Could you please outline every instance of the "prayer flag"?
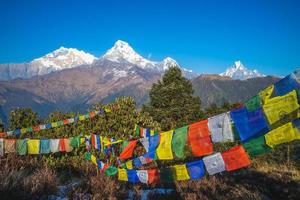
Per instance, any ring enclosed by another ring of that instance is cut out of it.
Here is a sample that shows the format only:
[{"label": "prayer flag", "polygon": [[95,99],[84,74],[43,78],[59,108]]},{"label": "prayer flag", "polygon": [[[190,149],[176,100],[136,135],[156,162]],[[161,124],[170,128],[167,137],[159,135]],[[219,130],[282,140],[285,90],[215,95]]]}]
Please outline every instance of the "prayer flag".
[{"label": "prayer flag", "polygon": [[278,82],[274,84],[274,96],[283,96],[292,91],[298,89],[300,89],[300,85],[297,80],[297,78],[294,73],[293,73],[278,81]]},{"label": "prayer flag", "polygon": [[127,159],[131,157],[132,157],[133,151],[136,145],[138,140],[133,140],[135,141],[130,141],[128,145],[126,146],[122,152],[119,157],[122,159]]},{"label": "prayer flag", "polygon": [[5,153],[15,153],[16,151],[16,140],[14,139],[5,139],[4,141],[4,145]]},{"label": "prayer flag", "polygon": [[197,160],[199,161],[195,161],[187,163],[186,166],[187,166],[190,178],[191,179],[193,180],[202,178],[205,174],[204,164],[203,160]]},{"label": "prayer flag", "polygon": [[205,166],[207,171],[208,171],[209,175],[213,175],[220,172],[225,171],[225,164],[222,157],[221,153],[215,153],[215,154],[208,156],[204,157],[203,160]]},{"label": "prayer flag", "polygon": [[81,142],[80,139],[81,139],[80,136],[75,136],[77,137],[72,137],[70,140],[70,146],[74,148],[78,148],[79,147]]},{"label": "prayer flag", "polygon": [[183,158],[185,157],[185,153],[184,150],[186,145],[187,137],[188,126],[186,126],[181,128],[175,129],[175,133],[172,140],[172,149],[177,158]]},{"label": "prayer flag", "polygon": [[251,112],[256,110],[260,108],[261,108],[262,103],[261,100],[260,96],[258,95],[256,95],[254,96],[245,102],[245,107],[246,107],[248,112]]},{"label": "prayer flag", "polygon": [[234,123],[234,125],[236,129],[239,134],[241,141],[245,141],[253,137],[259,136],[269,131],[268,124],[264,116],[263,112],[261,108],[257,110],[252,112],[248,112],[246,108],[240,108],[230,112],[231,117]]},{"label": "prayer flag", "polygon": [[27,153],[27,140],[25,139],[18,139],[16,144],[17,148],[17,151],[18,155],[26,155]]},{"label": "prayer flag", "polygon": [[40,140],[34,139],[30,139],[27,141],[28,149],[28,154],[39,154]]},{"label": "prayer flag", "polygon": [[176,180],[189,180],[190,178],[188,174],[188,172],[185,164],[181,164],[183,165],[174,165],[173,168],[175,170],[175,174]]},{"label": "prayer flag", "polygon": [[139,179],[140,182],[143,183],[147,184],[148,182],[148,174],[147,170],[137,170],[137,175]]},{"label": "prayer flag", "polygon": [[160,183],[159,182],[159,180],[160,176],[157,169],[149,169],[151,170],[147,170],[148,176],[148,184]]},{"label": "prayer flag", "polygon": [[243,145],[245,149],[249,155],[249,156],[254,157],[263,154],[268,153],[272,150],[271,149],[267,144],[266,146],[265,137],[263,134],[262,136],[248,140],[245,144],[244,142]]},{"label": "prayer flag", "polygon": [[275,146],[284,143],[290,142],[294,140],[300,139],[300,134],[296,131],[295,131],[293,127],[292,122],[290,122],[286,124],[273,130],[266,134],[265,133],[266,144],[271,147],[273,148]]},{"label": "prayer flag", "polygon": [[250,160],[245,150],[242,146],[236,146],[222,153],[222,157],[224,161],[225,165],[227,171],[231,171],[239,169],[250,165]]},{"label": "prayer flag", "polygon": [[59,151],[61,152],[65,152],[66,150],[65,139],[59,139]]},{"label": "prayer flag", "polygon": [[4,139],[2,138],[0,138],[0,156],[3,156],[4,154]]},{"label": "prayer flag", "polygon": [[268,102],[263,105],[263,109],[268,121],[273,128],[277,127],[295,119],[298,117],[299,110],[299,106],[296,91],[295,90],[283,96],[280,96],[269,99]]},{"label": "prayer flag", "polygon": [[97,161],[97,160],[96,156],[93,155],[92,154],[90,159],[93,164],[97,166],[98,166]]},{"label": "prayer flag", "polygon": [[206,119],[192,124],[190,125],[189,126],[189,135],[194,136],[194,135],[198,135],[198,137],[205,137],[210,135],[210,132],[208,126],[208,120]]},{"label": "prayer flag", "polygon": [[160,169],[160,181],[163,183],[169,183],[173,182],[173,173],[172,169],[168,168],[162,168],[164,169]]},{"label": "prayer flag", "polygon": [[40,126],[34,126],[33,129],[34,132],[36,132],[40,131]]},{"label": "prayer flag", "polygon": [[226,113],[220,114],[216,116],[212,117],[208,119],[208,123],[209,129],[211,133],[211,138],[213,142],[221,142],[234,141],[234,138],[233,133],[231,127],[230,117],[230,113],[228,112]]},{"label": "prayer flag", "polygon": [[263,90],[264,91],[259,92],[259,96],[263,104],[264,104],[269,100],[273,93],[274,89],[274,85],[272,85],[268,87]]},{"label": "prayer flag", "polygon": [[173,159],[172,149],[171,147],[173,132],[173,130],[169,130],[171,131],[164,132],[160,134],[160,143],[156,150],[158,158],[161,160],[168,160]]},{"label": "prayer flag", "polygon": [[51,152],[50,145],[50,140],[46,139],[42,139],[44,140],[40,140],[40,154],[47,154]]},{"label": "prayer flag", "polygon": [[50,149],[52,153],[60,152],[59,151],[59,141],[61,140],[57,139],[51,139],[50,142]]},{"label": "prayer flag", "polygon": [[125,163],[126,164],[126,168],[129,169],[133,169],[133,164],[132,160],[130,160]]},{"label": "prayer flag", "polygon": [[139,181],[139,179],[137,175],[136,170],[127,170],[127,172],[128,182],[133,183],[138,183]]},{"label": "prayer flag", "polygon": [[191,143],[192,151],[193,155],[198,157],[212,154],[213,152],[213,145],[211,141],[211,137],[210,136],[202,137],[198,136],[200,135],[196,135],[189,137],[190,145]]},{"label": "prayer flag", "polygon": [[122,169],[118,168],[118,180],[123,181],[128,181],[127,170],[126,169]]},{"label": "prayer flag", "polygon": [[64,140],[65,150],[66,152],[70,152],[74,149],[73,148],[70,144],[70,139],[66,138]]},{"label": "prayer flag", "polygon": [[109,176],[113,176],[118,173],[118,169],[117,168],[113,166],[109,166],[105,171],[105,174]]}]

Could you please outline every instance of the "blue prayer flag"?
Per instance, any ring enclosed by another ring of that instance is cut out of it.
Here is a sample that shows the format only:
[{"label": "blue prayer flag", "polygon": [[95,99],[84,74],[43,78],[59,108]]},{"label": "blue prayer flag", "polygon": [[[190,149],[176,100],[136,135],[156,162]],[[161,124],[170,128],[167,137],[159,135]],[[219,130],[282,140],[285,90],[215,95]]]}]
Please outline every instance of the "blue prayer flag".
[{"label": "blue prayer flag", "polygon": [[199,160],[197,161],[191,162],[186,164],[187,168],[189,173],[190,179],[199,179],[203,177],[205,173],[204,164],[203,160]]},{"label": "blue prayer flag", "polygon": [[51,152],[50,145],[50,140],[42,139],[44,140],[40,140],[40,153],[42,154],[46,154]]},{"label": "blue prayer flag", "polygon": [[290,92],[294,90],[300,89],[300,86],[296,79],[297,79],[294,73],[293,73],[278,81],[278,82],[274,84],[274,96],[281,96],[285,95]]},{"label": "blue prayer flag", "polygon": [[140,182],[136,172],[136,170],[127,170],[127,172],[128,182],[132,183],[136,183]]}]

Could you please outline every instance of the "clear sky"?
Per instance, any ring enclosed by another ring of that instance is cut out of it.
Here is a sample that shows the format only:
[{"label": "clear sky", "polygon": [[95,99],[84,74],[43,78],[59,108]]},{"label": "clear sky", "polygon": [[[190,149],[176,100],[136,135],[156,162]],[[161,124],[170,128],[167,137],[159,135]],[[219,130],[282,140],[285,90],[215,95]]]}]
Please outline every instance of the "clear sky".
[{"label": "clear sky", "polygon": [[112,46],[117,39],[127,41],[138,53],[153,60],[161,60],[168,55],[178,61],[180,65],[194,70],[200,73],[221,73],[236,60],[241,60],[248,68],[255,68],[265,74],[286,75],[300,66],[300,0],[212,0],[151,0],[118,0],[93,1],[83,0],[0,0],[0,63],[25,62],[41,56],[62,46],[77,48],[93,54],[99,56]]}]

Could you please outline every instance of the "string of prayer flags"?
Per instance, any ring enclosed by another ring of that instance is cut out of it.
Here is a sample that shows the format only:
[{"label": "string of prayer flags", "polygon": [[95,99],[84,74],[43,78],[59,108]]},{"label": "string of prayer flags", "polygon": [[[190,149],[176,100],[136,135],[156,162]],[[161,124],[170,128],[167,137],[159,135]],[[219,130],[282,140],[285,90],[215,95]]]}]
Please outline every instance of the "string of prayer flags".
[{"label": "string of prayer flags", "polygon": [[185,156],[184,151],[186,144],[187,138],[188,126],[184,126],[186,127],[179,128],[174,131],[175,133],[172,140],[172,149],[177,158],[184,158]]},{"label": "string of prayer flags", "polygon": [[171,131],[164,132],[160,134],[160,143],[156,150],[158,158],[158,159],[163,160],[169,160],[173,159],[172,147],[171,146],[172,144],[173,130],[169,130]]},{"label": "string of prayer flags", "polygon": [[274,84],[274,96],[283,96],[292,91],[298,89],[300,89],[300,85],[295,74],[293,73],[291,73],[291,74],[282,79]]},{"label": "string of prayer flags", "polygon": [[200,160],[196,161],[190,162],[186,164],[189,174],[190,178],[191,179],[193,180],[202,178],[205,174],[205,171],[204,164],[203,160]]},{"label": "string of prayer flags", "polygon": [[118,180],[123,181],[128,181],[127,170],[126,169],[122,169],[118,168]]},{"label": "string of prayer flags", "polygon": [[208,125],[208,120],[202,120],[202,121],[192,124],[189,126],[188,135],[189,144],[191,145],[192,152],[194,156],[201,156],[208,155],[213,153],[213,144],[212,144],[209,130]]},{"label": "string of prayer flags", "polygon": [[210,155],[203,158],[203,161],[207,171],[210,174],[208,175],[213,175],[217,173],[219,173],[225,171],[225,164],[223,159],[221,153],[217,153]]},{"label": "string of prayer flags", "polygon": [[119,157],[122,159],[127,159],[132,157],[133,151],[138,141],[139,140],[132,140],[134,141],[130,141],[128,145],[126,146],[122,152]]},{"label": "string of prayer flags", "polygon": [[250,165],[250,161],[249,157],[246,152],[243,146],[236,146],[222,153],[222,157],[224,161],[225,165],[227,171],[231,171],[239,169]]},{"label": "string of prayer flags", "polygon": [[53,153],[59,152],[59,141],[61,140],[57,139],[51,139],[50,142],[50,151]]},{"label": "string of prayer flags", "polygon": [[274,128],[278,127],[280,125],[284,124],[297,118],[299,113],[299,106],[297,97],[297,93],[294,89],[293,91],[283,96],[280,96],[269,99],[268,102],[263,105],[263,109],[266,116],[270,125]]},{"label": "string of prayer flags", "polygon": [[208,119],[208,124],[211,135],[212,142],[221,142],[234,141],[234,138],[233,133],[231,127],[230,117],[230,113],[228,112],[226,113],[220,114],[216,116],[212,117]]},{"label": "string of prayer flags", "polygon": [[18,139],[16,143],[16,147],[18,155],[26,155],[27,153],[27,139]]},{"label": "string of prayer flags", "polygon": [[248,140],[247,142],[243,143],[243,145],[245,149],[250,157],[254,157],[259,155],[264,154],[271,152],[271,148],[267,145],[266,146],[265,137],[263,134],[262,136]]},{"label": "string of prayer flags", "polygon": [[15,153],[16,151],[16,147],[15,149],[16,145],[16,140],[14,139],[5,139],[4,141],[4,145],[5,153]]},{"label": "string of prayer flags", "polygon": [[44,140],[40,140],[40,153],[43,154],[47,154],[51,152],[50,145],[50,140],[46,139],[42,139]]},{"label": "string of prayer flags", "polygon": [[266,144],[272,148],[277,145],[293,141],[294,140],[300,139],[300,134],[296,131],[295,131],[293,127],[292,122],[290,122],[286,124],[273,130],[266,134],[265,133]]},{"label": "string of prayer flags", "polygon": [[177,180],[189,180],[190,178],[190,176],[189,175],[185,164],[180,164],[182,165],[174,165],[173,168],[175,172],[176,181]]},{"label": "string of prayer flags", "polygon": [[147,152],[151,151],[155,151],[155,150],[159,144],[160,136],[159,134],[156,134],[149,137],[143,138],[142,138],[139,140],[144,147],[146,151]]},{"label": "string of prayer flags", "polygon": [[27,143],[28,145],[28,154],[39,154],[40,150],[39,152],[40,148],[40,140],[34,139],[28,139]]},{"label": "string of prayer flags", "polygon": [[154,159],[155,161],[156,157],[155,151],[151,151],[153,152],[149,152],[145,154],[138,157],[139,160],[141,165],[143,165],[153,162]]},{"label": "string of prayer flags", "polygon": [[268,125],[263,113],[262,109],[260,109],[250,112],[249,113],[245,107],[231,111],[230,114],[232,119],[234,123],[234,125],[236,129],[239,134],[241,141],[245,141],[253,137],[254,137],[267,133],[269,130]]}]

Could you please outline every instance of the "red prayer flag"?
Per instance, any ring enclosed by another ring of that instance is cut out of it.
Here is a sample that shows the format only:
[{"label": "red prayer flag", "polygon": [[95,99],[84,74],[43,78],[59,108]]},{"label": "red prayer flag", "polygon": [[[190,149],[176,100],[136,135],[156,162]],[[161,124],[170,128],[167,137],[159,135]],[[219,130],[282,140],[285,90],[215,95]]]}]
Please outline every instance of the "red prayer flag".
[{"label": "red prayer flag", "polygon": [[206,120],[208,119],[204,120],[194,123],[190,125],[189,126],[189,136],[192,135],[197,135],[201,137],[205,137],[210,135],[210,133],[208,125],[208,120]]},{"label": "red prayer flag", "polygon": [[59,142],[59,149],[61,152],[65,152],[66,150],[65,143],[65,139],[60,139]]},{"label": "red prayer flag", "polygon": [[213,145],[211,141],[209,128],[208,127],[208,120],[206,119],[189,125],[188,135],[188,139],[191,146],[192,150],[194,156],[200,156],[209,155],[213,153]]},{"label": "red prayer flag", "polygon": [[225,165],[227,171],[231,171],[245,167],[251,164],[249,163],[251,162],[248,155],[243,147],[244,146],[238,146],[232,148],[227,151],[223,152],[222,155]]},{"label": "red prayer flag", "polygon": [[213,145],[211,139],[211,137],[209,136],[204,137],[200,137],[196,135],[195,137],[191,137],[190,142],[192,150],[194,156],[202,156],[209,155],[213,153]]},{"label": "red prayer flag", "polygon": [[122,152],[119,157],[122,159],[127,159],[131,157],[132,157],[133,151],[136,145],[138,140],[133,140],[135,141],[130,141],[128,145],[126,146]]},{"label": "red prayer flag", "polygon": [[148,171],[147,169],[148,177],[148,184],[150,184],[159,183],[160,179],[160,177],[159,173],[157,169],[149,169]]},{"label": "red prayer flag", "polygon": [[7,133],[3,132],[1,134],[0,132],[0,137],[5,137],[7,135],[5,134]]},{"label": "red prayer flag", "polygon": [[36,132],[40,131],[40,126],[34,126],[33,129],[34,132]]},{"label": "red prayer flag", "polygon": [[63,120],[63,124],[65,125],[69,124],[69,120],[68,119],[64,119],[66,120]]},{"label": "red prayer flag", "polygon": [[90,118],[91,118],[95,117],[95,113],[96,112],[92,111],[88,114],[90,114]]}]

